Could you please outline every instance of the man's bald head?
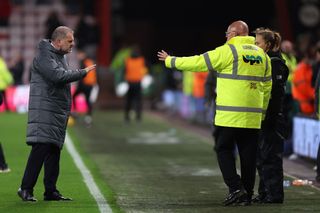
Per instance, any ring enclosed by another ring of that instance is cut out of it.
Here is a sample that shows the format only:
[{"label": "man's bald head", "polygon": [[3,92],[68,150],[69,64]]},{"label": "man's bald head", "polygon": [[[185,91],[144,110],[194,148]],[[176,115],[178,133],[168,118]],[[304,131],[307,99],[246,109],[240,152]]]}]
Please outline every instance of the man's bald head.
[{"label": "man's bald head", "polygon": [[52,41],[55,41],[59,39],[63,39],[66,38],[67,34],[69,33],[73,34],[73,30],[68,27],[64,26],[60,26],[56,28],[53,32],[51,38]]},{"label": "man's bald head", "polygon": [[74,46],[74,42],[73,29],[72,31],[69,27],[63,26],[59,26],[53,32],[51,37],[53,46],[62,53],[64,54],[69,53],[72,51],[72,47]]},{"label": "man's bald head", "polygon": [[239,20],[237,21],[236,21],[229,25],[228,30],[228,32],[231,31],[235,32],[236,36],[248,36],[249,32],[249,30],[248,25],[243,21]]}]

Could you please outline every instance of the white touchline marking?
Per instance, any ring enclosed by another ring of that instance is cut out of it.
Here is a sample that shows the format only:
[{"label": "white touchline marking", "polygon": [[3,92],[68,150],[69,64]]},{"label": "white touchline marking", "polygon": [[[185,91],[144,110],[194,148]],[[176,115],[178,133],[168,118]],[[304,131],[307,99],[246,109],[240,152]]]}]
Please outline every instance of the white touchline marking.
[{"label": "white touchline marking", "polygon": [[92,176],[90,171],[85,165],[81,158],[81,157],[75,148],[73,143],[67,132],[65,143],[67,151],[69,152],[75,164],[78,168],[81,173],[88,188],[91,194],[96,201],[98,206],[101,213],[112,213],[112,209],[111,209],[103,195],[96,184]]}]

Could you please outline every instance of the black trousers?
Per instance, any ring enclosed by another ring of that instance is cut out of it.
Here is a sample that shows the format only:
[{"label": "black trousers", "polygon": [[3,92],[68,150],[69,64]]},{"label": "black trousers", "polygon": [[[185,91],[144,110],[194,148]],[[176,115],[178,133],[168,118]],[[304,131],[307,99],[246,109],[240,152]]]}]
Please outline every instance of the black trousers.
[{"label": "black trousers", "polygon": [[41,170],[42,166],[44,166],[44,177],[45,195],[57,191],[56,185],[59,174],[59,167],[60,155],[61,151],[58,146],[51,144],[40,143],[32,145],[31,150],[25,170],[21,185],[21,189],[25,189],[32,193],[33,193],[33,189],[36,184],[39,174]]},{"label": "black trousers", "polygon": [[141,83],[139,82],[135,83],[129,83],[129,89],[126,97],[125,112],[125,119],[126,121],[130,121],[130,110],[134,108],[136,115],[136,120],[141,120],[142,108],[142,92]]},{"label": "black trousers", "polygon": [[264,127],[261,131],[258,147],[257,156],[257,168],[259,175],[259,184],[258,193],[263,196],[266,196],[267,199],[271,201],[283,201],[284,197],[283,184],[283,158],[282,160],[284,145],[284,137],[276,130],[274,126],[270,126],[268,127]]},{"label": "black trousers", "polygon": [[3,169],[7,167],[7,163],[6,163],[3,149],[1,143],[0,144],[0,169]]},{"label": "black trousers", "polygon": [[[237,128],[216,126],[214,136],[216,140],[215,149],[217,153],[218,161],[221,172],[225,183],[229,188],[229,192],[244,188],[250,196],[253,194],[256,172],[256,155],[259,129]],[[237,147],[240,159],[241,178],[237,173],[235,158],[235,148]]]}]

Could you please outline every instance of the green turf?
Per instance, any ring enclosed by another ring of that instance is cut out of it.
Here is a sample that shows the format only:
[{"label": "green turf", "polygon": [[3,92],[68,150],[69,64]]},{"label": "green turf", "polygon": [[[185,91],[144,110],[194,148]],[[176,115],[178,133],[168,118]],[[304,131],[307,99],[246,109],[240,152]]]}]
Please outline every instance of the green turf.
[{"label": "green turf", "polygon": [[[60,174],[58,182],[58,188],[63,195],[72,197],[75,200],[71,202],[47,202],[43,201],[43,175],[41,172],[34,192],[35,196],[39,201],[35,203],[22,202],[16,193],[19,187],[30,149],[30,147],[25,144],[26,126],[26,122],[27,116],[10,113],[0,113],[0,140],[4,149],[6,159],[12,171],[10,173],[0,174],[0,182],[1,186],[0,195],[0,212],[3,213],[22,213],[37,212],[42,213],[46,212],[51,213],[57,212],[62,213],[70,213],[74,212],[79,213],[95,213],[99,211],[95,201],[92,197],[83,181],[80,173],[74,164],[66,149],[63,149],[60,164]],[[93,176],[97,177],[97,172],[92,162],[84,157],[86,163],[88,163],[93,172]],[[105,188],[105,185],[100,179],[95,179],[101,188]],[[103,193],[107,196],[107,190],[102,190]]]},{"label": "green turf", "polygon": [[71,132],[80,140],[81,146],[94,162],[108,185],[113,192],[117,203],[121,209],[128,212],[244,212],[248,213],[261,212],[320,212],[320,205],[318,201],[320,197],[319,191],[308,186],[298,187],[290,187],[285,189],[285,203],[281,205],[254,205],[247,207],[222,207],[221,202],[225,197],[227,190],[222,181],[221,174],[216,162],[216,158],[212,149],[213,144],[211,138],[205,139],[191,131],[178,126],[173,122],[161,119],[149,114],[145,114],[143,122],[127,124],[123,123],[123,112],[111,111],[107,112],[96,112],[93,119],[95,124],[90,128],[86,128],[79,120]]},{"label": "green turf", "polygon": [[[226,194],[226,188],[222,181],[221,176],[212,147],[212,140],[199,135],[172,122],[150,114],[145,114],[143,123],[124,124],[122,112],[108,111],[106,112],[95,112],[93,125],[90,129],[82,125],[81,118],[69,131],[74,142],[85,163],[92,173],[95,180],[114,212],[238,212],[254,213],[281,212],[286,213],[297,212],[320,212],[320,195],[319,191],[308,186],[285,188],[286,199],[284,205],[254,205],[247,207],[222,207],[221,202]],[[18,213],[41,212],[72,212],[99,212],[98,207],[85,186],[80,173],[75,166],[66,149],[62,150],[61,171],[58,186],[64,195],[73,197],[74,202],[46,202],[42,201],[43,186],[41,173],[35,191],[35,196],[40,200],[36,203],[30,203],[22,202],[15,193],[19,186],[30,149],[25,143],[26,115],[21,115],[10,113],[1,113],[0,118],[0,140],[3,146],[7,160],[13,172],[6,174],[0,174],[0,212]]]}]

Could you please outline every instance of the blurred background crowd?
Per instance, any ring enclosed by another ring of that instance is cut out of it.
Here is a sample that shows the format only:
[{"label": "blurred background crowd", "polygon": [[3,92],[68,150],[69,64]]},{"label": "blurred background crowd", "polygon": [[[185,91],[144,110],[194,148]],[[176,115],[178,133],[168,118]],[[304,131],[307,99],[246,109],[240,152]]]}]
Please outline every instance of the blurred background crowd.
[{"label": "blurred background crowd", "polygon": [[[86,57],[97,63],[97,73],[92,85],[95,89],[90,101],[95,108],[104,109],[117,108],[124,105],[124,94],[118,86],[127,79],[124,73],[129,58],[133,56],[137,47],[145,64],[144,76],[149,76],[149,80],[142,87],[143,104],[145,109],[159,110],[201,125],[211,126],[214,113],[214,98],[213,77],[207,73],[190,73],[167,69],[157,61],[156,54],[158,50],[165,49],[176,56],[199,54],[225,43],[224,29],[231,21],[242,19],[247,22],[252,30],[258,27],[268,27],[281,33],[283,39],[281,47],[282,53],[290,70],[289,80],[286,89],[286,114],[288,126],[292,133],[294,117],[299,115],[315,118],[320,106],[315,104],[319,98],[315,95],[319,88],[319,79],[317,80],[320,67],[320,0],[305,0],[289,1],[283,0],[265,1],[252,11],[249,1],[208,2],[203,0],[186,2],[164,0],[160,2],[141,0],[134,1],[122,0],[0,0],[0,91],[5,97],[5,104],[1,105],[0,111],[25,112],[27,109],[28,86],[30,75],[29,70],[39,41],[44,38],[49,39],[52,32],[57,26],[65,25],[75,30],[76,47],[67,59],[72,68],[81,68],[84,58],[77,52],[85,52]],[[79,95],[76,100],[77,106],[74,111],[85,113],[92,110],[85,101],[87,97]],[[292,143],[287,143],[286,154],[292,154]],[[76,90],[75,84],[72,91]]]}]

